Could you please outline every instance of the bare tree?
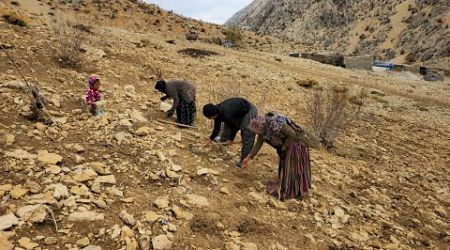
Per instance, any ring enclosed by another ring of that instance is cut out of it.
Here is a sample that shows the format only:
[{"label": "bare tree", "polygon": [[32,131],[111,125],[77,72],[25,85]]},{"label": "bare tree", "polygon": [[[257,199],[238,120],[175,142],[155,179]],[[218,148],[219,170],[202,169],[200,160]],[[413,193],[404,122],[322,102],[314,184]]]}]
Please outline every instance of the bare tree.
[{"label": "bare tree", "polygon": [[361,108],[350,104],[349,99],[349,92],[347,88],[336,87],[331,89],[321,90],[317,89],[313,93],[308,103],[308,115],[312,121],[315,134],[323,141],[324,145],[328,148],[334,147],[336,139],[349,127],[353,118],[357,115]]},{"label": "bare tree", "polygon": [[57,21],[56,30],[55,58],[58,62],[60,66],[65,67],[77,69],[81,68],[84,60],[83,55],[82,45],[86,40],[86,32],[81,29],[76,25],[72,25],[67,21]]}]

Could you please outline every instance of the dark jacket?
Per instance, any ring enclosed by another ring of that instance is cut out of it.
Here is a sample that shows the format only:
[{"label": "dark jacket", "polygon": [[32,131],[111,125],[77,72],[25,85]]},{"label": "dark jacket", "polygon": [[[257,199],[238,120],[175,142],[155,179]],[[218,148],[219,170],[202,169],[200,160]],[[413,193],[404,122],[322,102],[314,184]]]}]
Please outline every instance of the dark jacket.
[{"label": "dark jacket", "polygon": [[223,122],[230,128],[231,132],[231,140],[234,140],[235,137],[240,128],[240,126],[245,115],[247,114],[251,107],[251,103],[243,98],[231,98],[224,101],[218,105],[219,109],[219,113],[218,117],[214,121],[214,128],[212,133],[209,139],[213,140],[217,137],[220,131],[222,122]]},{"label": "dark jacket", "polygon": [[195,102],[195,97],[196,91],[195,86],[185,81],[177,80],[171,80],[166,82],[166,96],[162,99],[172,98],[173,100],[173,105],[171,109],[173,111],[178,107],[180,100],[184,100],[188,102]]}]

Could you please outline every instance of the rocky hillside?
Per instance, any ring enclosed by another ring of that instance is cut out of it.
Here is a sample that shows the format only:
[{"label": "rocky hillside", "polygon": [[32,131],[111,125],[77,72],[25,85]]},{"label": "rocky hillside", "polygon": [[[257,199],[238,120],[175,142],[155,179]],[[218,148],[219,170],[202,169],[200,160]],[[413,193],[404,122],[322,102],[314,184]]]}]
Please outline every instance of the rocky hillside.
[{"label": "rocky hillside", "polygon": [[406,62],[427,61],[431,59],[450,57],[450,2],[446,0],[410,0],[378,1],[364,0],[360,1],[336,0],[313,1],[307,0],[256,0],[235,15],[225,23],[230,26],[238,26],[265,34],[271,34],[279,37],[287,41],[296,41],[303,45],[308,46],[313,50],[324,50],[350,54],[374,54],[383,59],[394,59],[399,62]]},{"label": "rocky hillside", "polygon": [[[186,40],[185,33],[196,28],[204,37],[222,35],[223,27],[205,24],[169,13],[151,5],[143,5],[138,1],[82,0],[76,1],[0,0],[0,249],[141,250],[156,249],[202,250],[210,249],[275,250],[326,249],[446,249],[450,243],[450,168],[450,140],[450,84],[448,80],[431,84],[406,75],[349,70],[273,53],[281,44],[277,40],[248,33],[243,48],[231,49],[207,42]],[[160,77],[189,80],[197,87],[198,107],[233,96],[243,96],[258,106],[260,113],[276,109],[309,128],[307,101],[315,91],[300,84],[311,80],[324,90],[337,85],[348,90],[353,97],[362,92],[365,96],[360,112],[345,135],[339,139],[333,152],[311,150],[313,192],[302,201],[292,200],[281,202],[266,193],[266,183],[277,178],[277,154],[266,144],[247,169],[241,170],[232,167],[240,152],[240,145],[204,147],[202,143],[209,135],[213,125],[199,113],[195,129],[182,129],[160,121],[170,119],[160,110],[159,95],[153,88],[155,81]],[[106,101],[104,117],[92,117],[82,99],[89,74],[99,74],[102,80],[101,91]],[[37,86],[47,101],[45,107],[54,122],[29,120],[30,102],[26,82]]]}]

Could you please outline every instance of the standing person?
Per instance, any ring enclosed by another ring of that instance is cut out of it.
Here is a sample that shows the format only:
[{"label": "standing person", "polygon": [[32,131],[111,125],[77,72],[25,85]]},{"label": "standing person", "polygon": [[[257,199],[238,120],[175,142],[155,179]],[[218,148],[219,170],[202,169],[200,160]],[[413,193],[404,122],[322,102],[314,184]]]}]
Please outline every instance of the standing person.
[{"label": "standing person", "polygon": [[241,130],[241,136],[243,145],[241,151],[241,156],[239,162],[236,163],[236,167],[241,167],[243,159],[249,154],[252,149],[255,139],[255,135],[248,127],[250,121],[258,115],[257,108],[250,102],[243,98],[230,98],[216,105],[211,103],[207,104],[203,107],[203,114],[209,119],[214,119],[214,128],[211,135],[206,143],[209,144],[218,136],[223,122],[223,130],[220,136],[220,142],[228,142],[228,145],[233,144],[236,135],[239,130]]},{"label": "standing person", "polygon": [[85,100],[88,105],[90,105],[90,111],[92,115],[96,116],[100,116],[104,114],[103,110],[103,106],[104,102],[102,99],[101,92],[99,91],[100,87],[100,79],[98,76],[94,75],[90,77],[89,77],[88,81],[89,89],[86,91],[85,96]]},{"label": "standing person", "polygon": [[311,188],[311,167],[309,150],[308,146],[320,147],[320,139],[309,133],[285,116],[270,113],[265,116],[259,116],[250,122],[250,128],[257,136],[257,141],[250,154],[243,160],[243,168],[247,167],[250,160],[254,158],[259,151],[263,144],[265,142],[275,148],[279,157],[278,179],[276,183],[269,184],[268,190],[272,195],[276,196],[281,200],[293,198],[300,199],[306,195]]},{"label": "standing person", "polygon": [[177,123],[193,126],[194,125],[196,110],[196,88],[191,84],[185,81],[177,80],[171,80],[167,81],[161,80],[155,84],[155,89],[167,95],[160,98],[161,102],[169,98],[173,98],[173,105],[171,109],[167,113],[167,117],[172,117],[176,109],[177,115]]}]

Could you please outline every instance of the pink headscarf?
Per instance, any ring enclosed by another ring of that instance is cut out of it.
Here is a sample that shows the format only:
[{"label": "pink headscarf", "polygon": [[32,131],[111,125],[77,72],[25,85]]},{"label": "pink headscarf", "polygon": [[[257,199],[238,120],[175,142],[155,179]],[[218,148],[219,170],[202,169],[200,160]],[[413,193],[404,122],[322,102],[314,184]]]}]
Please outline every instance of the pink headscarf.
[{"label": "pink headscarf", "polygon": [[88,81],[89,85],[89,87],[92,87],[96,81],[100,80],[100,77],[99,77],[95,75],[91,76],[90,76]]},{"label": "pink headscarf", "polygon": [[252,132],[258,135],[263,135],[265,131],[266,116],[258,116],[250,121],[249,128]]}]

